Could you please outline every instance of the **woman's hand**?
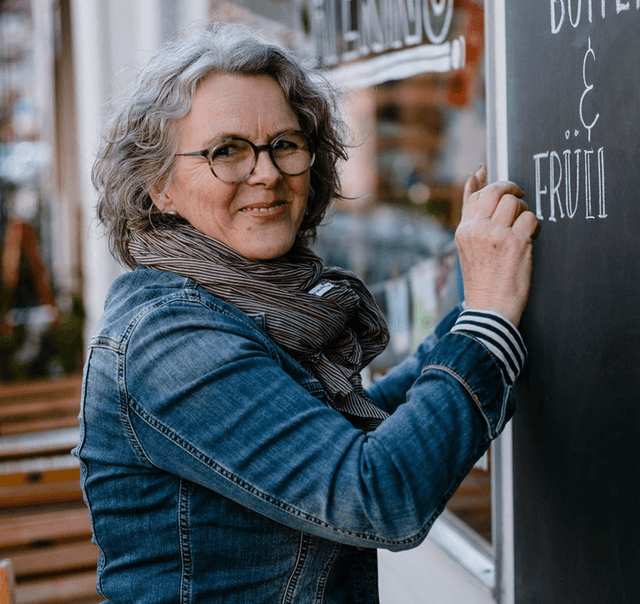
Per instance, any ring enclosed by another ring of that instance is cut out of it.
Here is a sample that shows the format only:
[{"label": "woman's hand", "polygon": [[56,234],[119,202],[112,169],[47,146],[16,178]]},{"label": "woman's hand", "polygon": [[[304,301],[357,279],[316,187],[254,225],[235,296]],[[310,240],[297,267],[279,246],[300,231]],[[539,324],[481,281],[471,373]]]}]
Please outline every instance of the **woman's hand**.
[{"label": "woman's hand", "polygon": [[518,325],[529,294],[531,279],[533,239],[538,235],[540,224],[535,216],[521,199],[524,193],[516,184],[508,181],[498,182],[484,187],[487,169],[483,166],[470,177],[465,185],[462,217],[455,236],[463,274],[466,305],[468,309],[496,311],[509,319],[514,325]]}]

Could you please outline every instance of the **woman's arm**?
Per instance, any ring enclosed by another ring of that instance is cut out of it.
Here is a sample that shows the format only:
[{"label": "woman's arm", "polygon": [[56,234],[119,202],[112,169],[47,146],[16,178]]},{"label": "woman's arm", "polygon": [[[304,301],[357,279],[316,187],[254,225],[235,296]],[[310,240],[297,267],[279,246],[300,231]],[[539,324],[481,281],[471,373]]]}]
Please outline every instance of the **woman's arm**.
[{"label": "woman's arm", "polygon": [[464,191],[462,220],[456,234],[456,243],[460,254],[465,286],[465,305],[468,310],[459,316],[461,308],[456,308],[443,319],[434,332],[424,340],[416,352],[371,386],[368,392],[377,405],[392,414],[404,400],[407,392],[423,366],[425,355],[445,333],[451,330],[468,334],[484,344],[495,356],[508,383],[514,384],[524,362],[526,350],[516,327],[527,300],[530,284],[532,240],[537,234],[539,225],[533,214],[520,199],[522,192],[514,183],[502,182],[484,188],[487,169],[483,166],[468,178]]},{"label": "woman's arm", "polygon": [[426,363],[427,356],[440,339],[451,330],[462,309],[461,305],[457,306],[442,319],[433,332],[425,338],[414,352],[400,363],[388,371],[384,376],[378,377],[368,389],[367,393],[378,407],[390,414],[394,412],[399,406],[405,402],[407,393],[421,373]]},{"label": "woman's arm", "polygon": [[406,403],[371,434],[364,434],[286,373],[271,341],[236,318],[214,310],[203,302],[182,300],[159,306],[139,320],[128,342],[124,371],[127,401],[126,420],[133,445],[156,467],[203,485],[255,511],[294,528],[353,545],[403,549],[418,545],[461,481],[514,411],[513,395],[492,355],[477,341],[462,333],[447,333],[426,357],[426,364],[408,393]]},{"label": "woman's arm", "polygon": [[[137,322],[126,347],[126,361],[121,372],[125,407],[122,418],[133,447],[154,466],[205,486],[261,514],[292,527],[351,545],[406,549],[419,543],[469,470],[513,414],[515,401],[502,364],[479,335],[468,328],[446,332],[425,356],[423,366],[400,407],[372,433],[364,434],[323,402],[318,382],[301,377],[261,330],[251,329],[236,314],[217,309],[197,291],[187,298],[157,305]],[[511,183],[498,183],[470,195],[465,205],[459,238],[468,308],[505,315],[516,325],[528,294],[531,242],[537,227],[535,218],[518,199],[519,189]]]}]

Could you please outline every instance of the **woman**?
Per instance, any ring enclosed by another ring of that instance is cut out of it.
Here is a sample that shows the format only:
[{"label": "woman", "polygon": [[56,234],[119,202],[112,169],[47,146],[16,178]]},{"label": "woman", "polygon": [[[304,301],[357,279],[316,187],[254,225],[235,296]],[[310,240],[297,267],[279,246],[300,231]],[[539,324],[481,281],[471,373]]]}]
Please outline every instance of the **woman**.
[{"label": "woman", "polygon": [[114,282],[87,356],[78,454],[95,540],[100,550],[97,590],[110,602],[338,603],[377,602],[376,547],[400,550],[418,545],[464,476],[514,412],[512,384],[522,364],[525,350],[516,329],[529,289],[532,238],[538,226],[513,182],[483,188],[483,169],[467,182],[464,215],[457,236],[464,273],[467,311],[454,310],[412,356],[365,392],[358,371],[383,349],[388,338],[384,320],[364,285],[352,274],[327,267],[306,247],[339,188],[337,166],[346,154],[329,95],[286,52],[258,42],[232,28],[217,27],[188,42],[167,46],[147,66],[128,105],[115,117],[94,168],[94,181],[100,195],[98,210],[116,257],[132,269]]}]

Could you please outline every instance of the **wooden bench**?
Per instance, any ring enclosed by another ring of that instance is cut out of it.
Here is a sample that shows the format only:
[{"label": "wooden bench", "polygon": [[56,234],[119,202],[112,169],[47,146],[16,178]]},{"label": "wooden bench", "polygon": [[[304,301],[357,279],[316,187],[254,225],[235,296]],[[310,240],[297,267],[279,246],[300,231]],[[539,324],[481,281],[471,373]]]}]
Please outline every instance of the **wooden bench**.
[{"label": "wooden bench", "polygon": [[88,511],[82,499],[79,462],[69,451],[78,443],[77,419],[80,402],[80,376],[11,385],[0,388],[0,559],[10,559],[15,577],[15,604],[92,604],[102,601],[95,591],[98,549],[91,541],[91,531]]},{"label": "wooden bench", "polygon": [[16,604],[52,604],[102,601],[95,593],[96,574],[95,570],[99,551],[91,542],[91,530],[88,512],[82,502],[73,502],[64,504],[41,506],[37,509],[27,507],[13,510],[0,511],[0,523],[3,528],[0,537],[0,552],[11,560],[17,584],[16,591]]},{"label": "wooden bench", "polygon": [[80,476],[78,461],[68,453],[41,457],[30,457],[25,459],[0,462],[0,507],[4,509],[37,505],[42,504],[82,500],[82,495],[79,482]]},{"label": "wooden bench", "polygon": [[3,384],[0,388],[0,436],[35,432],[77,426],[82,381],[79,375],[65,377],[47,380],[37,380],[30,382],[21,382],[13,384]]}]

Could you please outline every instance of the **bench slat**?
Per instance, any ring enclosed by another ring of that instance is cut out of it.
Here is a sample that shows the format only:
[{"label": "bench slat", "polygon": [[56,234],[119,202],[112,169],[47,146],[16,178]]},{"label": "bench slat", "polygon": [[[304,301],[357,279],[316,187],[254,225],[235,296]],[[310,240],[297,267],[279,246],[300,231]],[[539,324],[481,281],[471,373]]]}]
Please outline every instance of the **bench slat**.
[{"label": "bench slat", "polygon": [[89,513],[83,502],[63,506],[40,506],[33,508],[24,508],[17,510],[5,511],[0,514],[0,525],[2,529],[0,533],[0,549],[23,547],[34,542],[52,541],[62,539],[77,539],[83,537],[90,537],[91,529]]},{"label": "bench slat", "polygon": [[21,418],[19,421],[2,421],[0,427],[0,437],[25,434],[37,432],[76,427],[78,424],[78,409],[75,412],[64,415],[48,417],[38,416]]},{"label": "bench slat", "polygon": [[84,598],[87,602],[100,602],[104,600],[98,597],[95,590],[96,578],[95,571],[88,571],[52,578],[22,582],[16,587],[17,604],[59,604],[63,602],[75,602]]},{"label": "bench slat", "polygon": [[11,554],[11,558],[16,579],[20,581],[29,576],[42,575],[54,573],[66,573],[79,570],[95,569],[98,559],[98,548],[88,540],[73,543],[55,544],[48,547],[36,548]]},{"label": "bench slat", "polygon": [[24,434],[5,436],[0,436],[0,461],[19,458],[23,459],[53,454],[68,453],[79,443],[79,428],[75,427]]},{"label": "bench slat", "polygon": [[0,463],[0,508],[77,500],[82,498],[80,483],[80,472],[78,460],[70,455],[45,457],[15,461],[7,461]]},{"label": "bench slat", "polygon": [[79,396],[81,391],[82,379],[82,375],[73,375],[58,378],[37,380],[22,382],[18,382],[3,384],[0,390],[0,406],[4,401],[13,400],[27,400],[35,398],[59,398],[60,396],[69,397],[77,395]]}]

